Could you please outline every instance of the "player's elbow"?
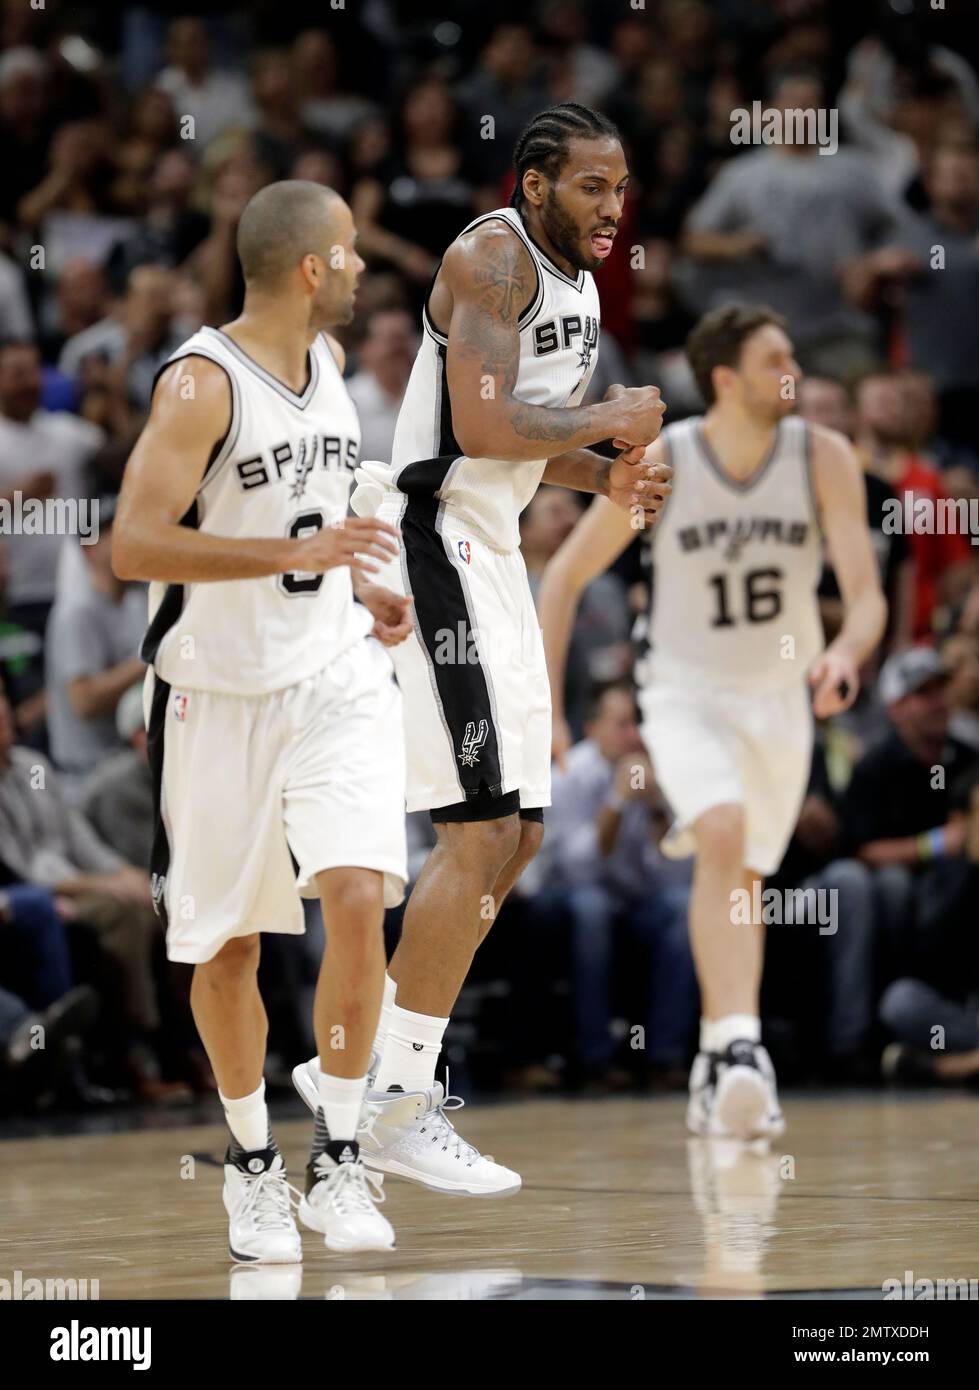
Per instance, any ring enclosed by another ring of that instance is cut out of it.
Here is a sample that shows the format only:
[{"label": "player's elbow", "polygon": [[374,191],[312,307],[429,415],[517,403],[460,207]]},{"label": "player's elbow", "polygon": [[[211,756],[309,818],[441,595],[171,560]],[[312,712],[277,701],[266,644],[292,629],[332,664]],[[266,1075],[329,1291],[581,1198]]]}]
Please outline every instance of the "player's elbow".
[{"label": "player's elbow", "polygon": [[117,522],[113,529],[111,549],[111,568],[116,578],[123,581],[132,581],[145,579],[149,577],[142,573],[138,560],[138,548],[133,543],[125,528]]}]

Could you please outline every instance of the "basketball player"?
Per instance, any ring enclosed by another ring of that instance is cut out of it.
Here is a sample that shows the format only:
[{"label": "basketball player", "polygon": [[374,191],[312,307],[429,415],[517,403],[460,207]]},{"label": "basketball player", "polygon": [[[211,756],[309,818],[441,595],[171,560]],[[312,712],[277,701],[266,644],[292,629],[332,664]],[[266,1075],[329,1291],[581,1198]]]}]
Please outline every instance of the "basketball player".
[{"label": "basketball player", "polygon": [[175,351],[156,384],[149,420],[128,463],[113,538],[114,568],[121,578],[151,580],[151,622],[145,640],[149,745],[159,806],[151,879],[172,960],[194,963],[191,1006],[213,1068],[231,1133],[223,1184],[233,1259],[285,1264],[302,1258],[282,1157],[271,1136],[262,1080],[267,1022],[256,979],[262,932],[302,933],[301,896],[320,896],[328,940],[315,997],[314,1026],[324,1067],[317,1073],[316,1128],[299,1216],[335,1250],[390,1248],[394,1239],[359,1157],[356,1133],[384,980],[383,910],[404,896],[403,721],[390,659],[373,637],[396,643],[410,630],[406,601],[368,582],[380,562],[398,550],[395,527],[373,519],[344,519],[360,440],[358,420],[342,379],[342,350],[325,329],[350,321],[360,262],[350,210],[333,192],[312,182],[270,184],[254,196],[241,217],[236,242],[246,286],[243,314],[221,329],[203,328]]},{"label": "basketball player", "polygon": [[[644,740],[676,820],[662,847],[670,856],[696,854],[689,927],[702,998],[701,1048],[691,1071],[688,1125],[694,1133],[748,1139],[777,1135],[784,1130],[770,1059],[760,1043],[759,996],[763,962],[763,931],[759,921],[741,925],[733,906],[780,863],[796,822],[811,770],[812,712],[824,719],[848,707],[858,692],[858,667],[882,636],[886,610],[867,526],[862,472],[845,436],[792,416],[798,367],[781,319],[763,307],[733,307],[713,310],[692,330],[686,351],[707,412],[668,427],[647,452],[647,460],[669,460],[674,470],[673,493],[652,536],[653,588],[649,652],[640,690]],[[565,655],[578,596],[591,579],[613,562],[636,535],[628,516],[598,498],[552,560],[538,597],[555,705],[555,751],[560,755],[569,742],[561,708]],[[823,534],[843,593],[844,619],[839,635],[824,651],[816,596]],[[605,811],[612,820],[622,812],[615,799]]]},{"label": "basketball player", "polygon": [[[628,175],[618,134],[607,118],[571,102],[543,112],[528,125],[515,150],[517,182],[512,205],[478,218],[451,244],[433,280],[424,315],[424,335],[399,415],[391,465],[365,463],[351,505],[401,527],[404,554],[381,572],[381,582],[413,598],[414,635],[394,653],[408,733],[408,808],[430,810],[438,840],[409,899],[400,943],[389,966],[362,1146],[367,1164],[446,1192],[491,1196],[517,1190],[521,1176],[462,1141],[444,1113],[445,1093],[433,1077],[448,1019],[473,957],[507,893],[542,841],[542,807],[550,801],[550,700],[539,626],[519,547],[518,516],[543,480],[605,495],[620,507],[660,508],[667,471],[641,464],[644,447],[657,436],[664,407],[655,388],[624,390],[618,399],[580,406],[595,364],[599,337],[599,302],[592,275],[608,256],[621,218]],[[315,1061],[295,1069],[296,1088],[313,1104]],[[622,452],[610,460],[588,446],[611,440]]]}]

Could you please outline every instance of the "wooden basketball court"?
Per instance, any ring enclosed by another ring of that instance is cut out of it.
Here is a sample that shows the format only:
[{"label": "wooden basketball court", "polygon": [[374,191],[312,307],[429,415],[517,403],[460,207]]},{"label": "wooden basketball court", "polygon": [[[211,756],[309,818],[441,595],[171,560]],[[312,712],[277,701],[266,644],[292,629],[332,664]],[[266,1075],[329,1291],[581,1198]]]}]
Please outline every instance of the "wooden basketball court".
[{"label": "wooden basketball court", "polygon": [[[398,1249],[388,1255],[330,1255],[315,1232],[304,1232],[304,1266],[275,1269],[235,1268],[228,1262],[220,1167],[227,1134],[220,1122],[120,1133],[15,1139],[0,1144],[0,1278],[98,1279],[100,1298],[592,1299],[596,1298],[829,1296],[879,1298],[886,1279],[979,1279],[979,1102],[965,1094],[894,1097],[873,1095],[792,1096],[784,1097],[788,1134],[767,1153],[686,1136],[681,1099],[555,1100],[466,1107],[460,1127],[468,1138],[523,1173],[525,1186],[515,1197],[494,1200],[442,1197],[398,1180],[388,1180],[386,1211],[398,1233]],[[295,1185],[301,1185],[311,1124],[294,1112],[274,1125]]]}]

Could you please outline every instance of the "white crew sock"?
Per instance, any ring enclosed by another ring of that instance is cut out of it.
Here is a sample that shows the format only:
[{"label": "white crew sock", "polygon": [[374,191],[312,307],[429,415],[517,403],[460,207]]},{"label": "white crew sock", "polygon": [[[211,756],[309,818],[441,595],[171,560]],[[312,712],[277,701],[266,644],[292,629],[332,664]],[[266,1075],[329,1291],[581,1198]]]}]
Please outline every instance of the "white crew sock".
[{"label": "white crew sock", "polygon": [[758,1016],[743,1014],[731,1014],[715,1020],[701,1020],[700,1031],[700,1051],[705,1052],[722,1053],[734,1040],[743,1039],[760,1044],[761,1036],[761,1022]]},{"label": "white crew sock", "polygon": [[444,1033],[449,1020],[413,1012],[394,1004],[389,1018],[387,1038],[375,1085],[375,1090],[387,1090],[393,1084],[407,1091],[431,1088]]},{"label": "white crew sock", "polygon": [[325,1120],[330,1140],[350,1141],[355,1140],[366,1087],[367,1076],[351,1079],[336,1076],[320,1071],[319,1076],[319,1104]]},{"label": "white crew sock", "polygon": [[269,1144],[270,1130],[267,1106],[265,1100],[265,1084],[264,1079],[253,1093],[240,1098],[229,1098],[219,1091],[219,1095],[230,1131],[241,1148],[248,1152],[265,1149]]},{"label": "white crew sock", "polygon": [[394,1008],[397,989],[397,983],[385,971],[383,997],[376,1031],[372,1048],[378,1059],[382,1058],[388,1033],[392,1009]]}]

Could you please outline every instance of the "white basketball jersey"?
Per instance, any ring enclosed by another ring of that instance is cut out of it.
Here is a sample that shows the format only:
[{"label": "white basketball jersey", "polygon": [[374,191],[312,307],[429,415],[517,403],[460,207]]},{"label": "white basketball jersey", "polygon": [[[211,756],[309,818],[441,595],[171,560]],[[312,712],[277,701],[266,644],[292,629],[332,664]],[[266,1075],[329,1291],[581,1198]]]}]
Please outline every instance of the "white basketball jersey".
[{"label": "white basketball jersey", "polygon": [[[231,385],[232,411],[228,433],[211,461],[182,524],[223,537],[303,537],[344,519],[361,437],[357,414],[327,342],[319,335],[309,349],[309,382],[300,396],[267,372],[220,330],[204,327],[175,351],[170,362],[192,355],[207,357],[225,369]],[[326,667],[340,652],[359,640],[374,624],[368,611],[354,601],[349,568],[337,568],[322,574],[291,573],[229,581],[150,585],[150,623],[141,653],[162,679],[176,687],[242,694],[264,694],[296,683]]]},{"label": "white basketball jersey", "polygon": [[[454,437],[446,371],[447,337],[434,326],[425,307],[423,341],[416,358],[398,417],[391,471],[365,467],[368,475],[411,496],[436,498],[445,512],[487,543],[505,552],[519,548],[518,517],[538,488],[547,458],[524,462],[466,457]],[[573,407],[581,401],[597,361],[600,320],[599,299],[591,273],[580,270],[574,279],[563,272],[533,243],[516,209],[502,208],[474,220],[466,231],[493,219],[507,222],[528,248],[537,274],[534,296],[519,318],[520,358],[514,394],[520,401],[551,408]],[[551,445],[550,454],[560,452],[560,445]]]},{"label": "white basketball jersey", "polygon": [[713,685],[773,690],[799,681],[824,644],[816,593],[821,570],[822,548],[817,509],[810,479],[808,426],[799,417],[781,420],[769,455],[754,476],[740,484],[723,471],[704,436],[702,416],[666,427],[662,435],[673,471],[673,491],[652,534],[653,604],[649,633],[652,648],[645,662],[647,678],[674,676]]}]

